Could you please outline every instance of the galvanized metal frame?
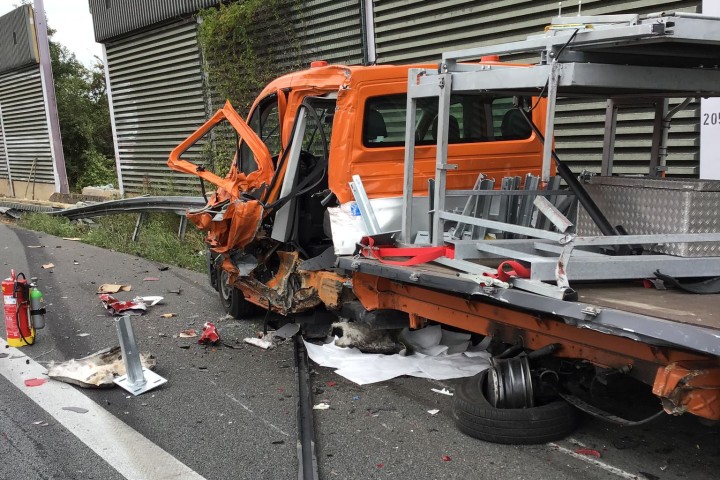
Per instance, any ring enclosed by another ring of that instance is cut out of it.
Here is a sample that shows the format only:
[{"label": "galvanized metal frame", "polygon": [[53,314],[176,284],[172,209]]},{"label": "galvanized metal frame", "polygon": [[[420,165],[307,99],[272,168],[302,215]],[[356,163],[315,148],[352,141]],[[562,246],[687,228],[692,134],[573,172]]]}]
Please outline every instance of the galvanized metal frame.
[{"label": "galvanized metal frame", "polygon": [[[720,257],[682,258],[660,255],[611,255],[591,250],[585,255],[572,255],[576,247],[624,246],[629,245],[720,241],[720,234],[630,235],[603,237],[579,237],[569,232],[572,225],[569,220],[542,203],[542,207],[562,233],[531,227],[527,201],[513,223],[445,211],[447,169],[456,167],[447,163],[447,124],[450,96],[452,92],[478,91],[502,94],[539,94],[547,96],[547,110],[544,138],[553,139],[555,108],[558,96],[605,96],[609,99],[606,124],[609,129],[604,142],[603,173],[611,175],[617,107],[621,104],[652,103],[655,107],[655,125],[650,162],[649,176],[659,176],[664,168],[661,156],[664,129],[668,125],[667,98],[673,96],[720,96],[720,71],[687,67],[684,63],[669,67],[631,65],[632,61],[607,64],[564,62],[561,56],[568,44],[576,51],[607,50],[620,46],[639,45],[666,40],[701,45],[720,45],[720,19],[689,16],[667,15],[644,20],[640,17],[624,19],[625,25],[604,25],[596,30],[557,31],[547,35],[509,44],[445,53],[439,71],[413,69],[409,72],[406,130],[405,177],[403,208],[402,241],[408,243],[413,233],[412,204],[416,98],[438,97],[438,133],[435,184],[431,215],[431,243],[436,246],[445,244],[445,220],[528,237],[524,244],[501,246],[496,242],[449,239],[455,246],[455,259],[441,258],[437,262],[474,275],[488,273],[487,268],[469,261],[488,257],[517,259],[531,264],[531,278],[512,283],[516,287],[554,298],[563,298],[570,289],[569,280],[633,279],[651,277],[656,270],[677,277],[720,275]],[[477,67],[457,64],[462,60],[489,54],[507,54],[533,51],[541,53],[540,64],[524,68],[482,65]],[[545,186],[550,179],[553,144],[544,142],[541,182]],[[538,238],[552,241],[561,249],[535,248]],[[538,189],[532,177],[527,177],[524,188]],[[538,222],[538,226],[548,227],[547,222]],[[557,285],[542,284],[549,280]]]},{"label": "galvanized metal frame", "polygon": [[0,105],[0,136],[2,137],[3,145],[3,150],[5,154],[5,158],[7,167],[7,179],[9,186],[9,190],[12,196],[15,197],[15,191],[11,170],[6,135],[3,118],[2,105]]}]

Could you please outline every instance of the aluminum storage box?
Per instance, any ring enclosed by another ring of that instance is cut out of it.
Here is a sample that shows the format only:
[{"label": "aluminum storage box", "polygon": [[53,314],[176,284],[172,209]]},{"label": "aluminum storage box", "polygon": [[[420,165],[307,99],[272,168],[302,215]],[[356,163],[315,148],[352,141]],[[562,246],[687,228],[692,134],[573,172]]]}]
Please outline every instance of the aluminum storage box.
[{"label": "aluminum storage box", "polygon": [[[720,232],[720,181],[691,179],[660,179],[637,177],[609,177],[593,176],[585,186],[590,195],[605,214],[612,225],[622,225],[629,234],[699,233]],[[660,244],[649,247],[653,252],[688,257],[720,256],[720,242],[704,242],[692,244]],[[580,235],[601,235],[585,210],[581,207],[578,214],[577,230]]]}]

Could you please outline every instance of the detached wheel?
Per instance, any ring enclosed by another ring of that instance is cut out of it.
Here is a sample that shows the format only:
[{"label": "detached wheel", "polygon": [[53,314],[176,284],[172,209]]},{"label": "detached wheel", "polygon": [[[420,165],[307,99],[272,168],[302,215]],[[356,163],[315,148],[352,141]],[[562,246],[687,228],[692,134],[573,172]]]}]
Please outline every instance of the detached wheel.
[{"label": "detached wheel", "polygon": [[579,421],[579,411],[563,400],[556,400],[543,405],[526,408],[513,408],[503,409],[492,406],[488,400],[485,391],[489,372],[485,371],[464,381],[455,393],[453,403],[453,414],[457,428],[469,436],[492,443],[509,444],[538,444],[561,439],[575,430]]},{"label": "detached wheel", "polygon": [[228,283],[229,274],[219,266],[217,268],[217,288],[224,310],[235,319],[242,319],[251,316],[255,311],[255,305],[245,299],[242,291]]}]

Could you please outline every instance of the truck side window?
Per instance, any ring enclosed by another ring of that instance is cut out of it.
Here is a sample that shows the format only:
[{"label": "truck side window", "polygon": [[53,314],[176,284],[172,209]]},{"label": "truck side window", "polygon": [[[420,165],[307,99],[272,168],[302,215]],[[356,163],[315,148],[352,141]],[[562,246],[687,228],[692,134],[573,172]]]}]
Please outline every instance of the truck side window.
[{"label": "truck side window", "polygon": [[[249,126],[266,145],[272,157],[275,157],[279,152],[281,147],[280,142],[280,123],[278,106],[276,94],[272,94],[261,101],[251,115],[248,122]],[[245,142],[241,141],[239,150],[238,169],[246,174],[251,173],[257,169],[257,164],[251,150]]]},{"label": "truck side window", "polygon": [[[485,96],[460,94],[451,96],[448,132],[448,144],[525,139],[530,138],[531,130],[521,113],[515,109],[512,97],[494,98]],[[406,96],[401,94],[368,98],[365,106],[363,126],[363,144],[369,148],[403,146],[405,140]],[[416,101],[416,145],[430,145],[437,143],[437,117],[438,99],[422,98]]]}]

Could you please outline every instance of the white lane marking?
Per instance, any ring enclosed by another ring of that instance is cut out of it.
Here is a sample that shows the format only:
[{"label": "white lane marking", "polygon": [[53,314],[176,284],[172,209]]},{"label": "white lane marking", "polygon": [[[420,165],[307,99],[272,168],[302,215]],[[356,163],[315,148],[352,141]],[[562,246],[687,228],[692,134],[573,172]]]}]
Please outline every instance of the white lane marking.
[{"label": "white lane marking", "polygon": [[547,444],[560,452],[593,465],[609,473],[631,480],[638,480],[638,475],[631,473],[603,462],[593,457],[577,453],[575,451],[551,442]]},{"label": "white lane marking", "polygon": [[[21,391],[47,412],[110,465],[126,478],[134,480],[147,479],[168,480],[172,479],[205,480],[202,476],[114,416],[76,389],[65,384],[51,380],[38,387],[26,387],[23,381],[30,378],[44,378],[47,371],[44,367],[23,355],[23,359],[15,360],[10,358],[0,359],[0,373]],[[0,351],[12,354],[23,354],[17,349],[7,346],[7,342],[0,337]],[[84,415],[61,409],[68,406],[79,407],[89,410]]]}]

